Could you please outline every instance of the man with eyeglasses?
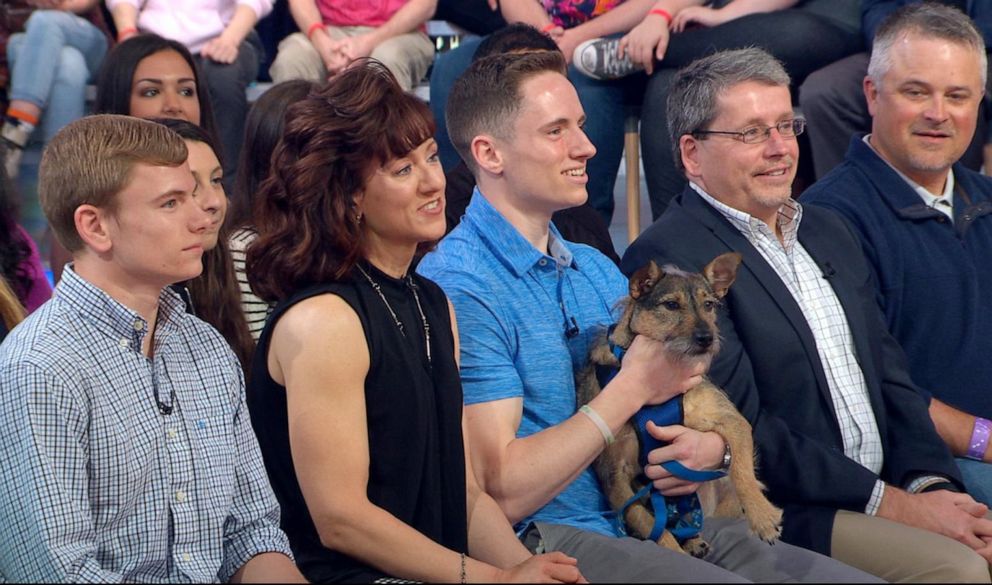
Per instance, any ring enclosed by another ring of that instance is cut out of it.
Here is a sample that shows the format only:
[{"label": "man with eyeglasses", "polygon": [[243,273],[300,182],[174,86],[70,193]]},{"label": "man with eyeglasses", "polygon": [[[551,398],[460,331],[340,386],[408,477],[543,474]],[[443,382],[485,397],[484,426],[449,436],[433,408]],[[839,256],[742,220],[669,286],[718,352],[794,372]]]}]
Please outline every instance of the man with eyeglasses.
[{"label": "man with eyeglasses", "polygon": [[752,425],[758,456],[758,474],[773,501],[784,508],[783,540],[816,550],[889,581],[990,581],[988,558],[992,557],[992,521],[985,519],[987,508],[963,492],[959,470],[929,418],[925,401],[910,380],[902,352],[887,331],[875,301],[870,272],[857,238],[841,218],[821,208],[802,206],[790,197],[799,152],[795,136],[804,130],[803,122],[794,118],[789,91],[789,77],[774,58],[757,48],[715,54],[690,64],[676,75],[668,104],[669,126],[678,161],[690,185],[625,253],[621,267],[628,275],[650,260],[698,271],[721,252],[741,252],[744,261],[718,315],[723,344],[708,377],[726,392]]},{"label": "man with eyeglasses", "polygon": [[919,2],[894,13],[878,30],[864,88],[873,121],[871,134],[851,139],[845,162],[803,194],[803,202],[828,207],[848,219],[859,237],[876,276],[877,293],[890,331],[907,353],[913,381],[932,393],[929,410],[939,432],[954,452],[968,492],[986,505],[992,502],[992,450],[987,449],[992,424],[992,311],[987,310],[992,290],[992,180],[965,167],[961,160],[974,134],[986,83],[987,59],[983,39],[970,19],[959,11],[940,5]]},{"label": "man with eyeglasses", "polygon": [[[700,560],[623,534],[590,465],[625,422],[643,405],[663,402],[697,384],[705,368],[671,359],[662,343],[638,335],[624,357],[620,371],[584,409],[578,410],[573,372],[586,365],[591,342],[619,317],[617,304],[628,292],[628,282],[608,258],[591,247],[566,241],[551,222],[554,212],[586,201],[586,164],[596,151],[581,128],[586,116],[575,90],[565,76],[565,60],[557,50],[524,53],[492,55],[474,62],[455,84],[446,106],[452,140],[477,179],[477,188],[461,222],[420,263],[417,271],[440,284],[452,302],[460,340],[460,371],[464,395],[466,448],[483,488],[493,496],[531,551],[561,551],[577,559],[582,575],[593,582],[848,582],[871,580],[870,575],[804,549],[782,543],[770,546],[756,538],[742,519],[706,519],[702,531],[712,551]],[[724,440],[718,435],[675,426],[648,428],[675,443],[651,453],[653,457],[676,458],[688,467],[716,469],[724,463]],[[680,485],[667,495],[691,494],[699,485]]]}]

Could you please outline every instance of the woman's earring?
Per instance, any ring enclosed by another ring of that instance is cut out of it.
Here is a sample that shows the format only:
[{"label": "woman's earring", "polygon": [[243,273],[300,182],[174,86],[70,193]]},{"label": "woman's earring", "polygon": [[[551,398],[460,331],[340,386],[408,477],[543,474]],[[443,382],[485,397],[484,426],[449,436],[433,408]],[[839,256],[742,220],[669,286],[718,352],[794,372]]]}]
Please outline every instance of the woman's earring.
[{"label": "woman's earring", "polygon": [[356,211],[355,216],[354,215],[356,225],[361,223],[361,222],[363,215],[361,211]]}]

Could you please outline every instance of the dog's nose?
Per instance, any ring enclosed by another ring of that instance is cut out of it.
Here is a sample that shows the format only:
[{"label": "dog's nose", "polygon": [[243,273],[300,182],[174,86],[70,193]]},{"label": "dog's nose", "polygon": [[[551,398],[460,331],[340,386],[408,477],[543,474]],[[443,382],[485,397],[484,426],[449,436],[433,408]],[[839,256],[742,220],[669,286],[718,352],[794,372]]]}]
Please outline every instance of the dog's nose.
[{"label": "dog's nose", "polygon": [[704,349],[709,347],[713,344],[714,337],[711,331],[705,330],[698,330],[693,333],[693,342],[699,347]]}]

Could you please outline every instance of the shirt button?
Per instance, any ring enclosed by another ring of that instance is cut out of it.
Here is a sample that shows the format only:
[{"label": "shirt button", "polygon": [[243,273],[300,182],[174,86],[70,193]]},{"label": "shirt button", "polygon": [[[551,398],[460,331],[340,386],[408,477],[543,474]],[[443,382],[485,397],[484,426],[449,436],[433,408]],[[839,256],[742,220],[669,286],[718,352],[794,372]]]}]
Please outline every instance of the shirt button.
[{"label": "shirt button", "polygon": [[181,559],[182,557],[182,561],[187,562],[189,562],[191,559],[191,555],[188,553],[183,553]]},{"label": "shirt button", "polygon": [[139,320],[135,320],[133,324],[133,327],[135,331],[142,331],[144,327],[144,326],[143,322]]},{"label": "shirt button", "polygon": [[167,435],[169,439],[175,439],[177,435],[177,433],[176,429],[172,428],[171,428],[167,430]]},{"label": "shirt button", "polygon": [[123,338],[119,340],[119,347],[123,349],[126,349],[130,347],[130,340]]},{"label": "shirt button", "polygon": [[180,490],[175,493],[175,497],[176,501],[180,502],[184,502],[186,499],[186,495],[184,491]]},{"label": "shirt button", "polygon": [[543,267],[547,265],[547,260],[542,258],[543,259],[540,259],[538,264]]}]

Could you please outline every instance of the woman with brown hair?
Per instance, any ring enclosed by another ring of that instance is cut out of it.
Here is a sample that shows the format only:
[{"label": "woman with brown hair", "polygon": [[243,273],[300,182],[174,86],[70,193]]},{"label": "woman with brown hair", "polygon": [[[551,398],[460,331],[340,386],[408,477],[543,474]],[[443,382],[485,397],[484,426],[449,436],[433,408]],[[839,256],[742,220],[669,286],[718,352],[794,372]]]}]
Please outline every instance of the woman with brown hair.
[{"label": "woman with brown hair", "polygon": [[[202,207],[211,213],[212,222],[205,234],[202,272],[199,276],[186,282],[185,286],[188,291],[187,306],[189,310],[218,330],[234,351],[246,373],[250,364],[255,345],[241,308],[240,297],[224,224],[228,203],[222,182],[223,172],[215,141],[204,129],[185,120],[167,118],[153,120],[180,134],[189,150],[188,164],[196,182],[194,196]],[[186,297],[186,290],[179,290],[180,294]]]},{"label": "woman with brown hair", "polygon": [[574,559],[558,553],[533,558],[517,539],[497,504],[479,488],[462,437],[462,396],[457,364],[457,336],[450,304],[438,286],[410,270],[417,249],[444,234],[444,175],[437,158],[433,121],[426,105],[403,91],[386,68],[375,61],[360,62],[290,108],[283,137],[273,156],[272,173],[264,183],[256,220],[258,238],[248,249],[248,275],[253,289],[263,300],[279,302],[261,335],[248,389],[248,404],[270,478],[283,510],[282,527],[288,534],[300,569],[310,581],[371,581],[390,577],[430,581],[581,581]]}]

